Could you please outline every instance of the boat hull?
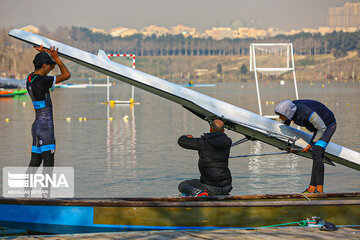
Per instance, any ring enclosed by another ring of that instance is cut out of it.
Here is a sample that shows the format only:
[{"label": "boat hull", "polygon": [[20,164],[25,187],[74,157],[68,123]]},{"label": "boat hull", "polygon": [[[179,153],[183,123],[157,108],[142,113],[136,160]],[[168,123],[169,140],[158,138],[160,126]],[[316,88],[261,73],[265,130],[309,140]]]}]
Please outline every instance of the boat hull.
[{"label": "boat hull", "polygon": [[258,195],[250,196],[239,196],[220,198],[216,197],[204,198],[149,198],[129,199],[125,198],[119,199],[52,199],[48,200],[42,199],[0,199],[0,226],[22,229],[38,232],[51,233],[71,233],[106,232],[145,230],[206,230],[230,228],[254,228],[304,220],[313,216],[318,216],[337,225],[360,225],[360,193],[340,194],[317,196],[315,193],[309,201],[301,195],[269,195],[265,199]]}]

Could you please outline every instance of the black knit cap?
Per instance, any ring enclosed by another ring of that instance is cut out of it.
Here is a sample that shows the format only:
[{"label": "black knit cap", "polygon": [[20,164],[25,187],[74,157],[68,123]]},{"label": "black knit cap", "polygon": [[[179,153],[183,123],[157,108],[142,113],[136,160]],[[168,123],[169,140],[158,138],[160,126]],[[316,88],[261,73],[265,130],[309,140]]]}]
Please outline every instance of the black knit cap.
[{"label": "black knit cap", "polygon": [[56,63],[50,55],[46,52],[42,52],[38,53],[35,57],[33,61],[34,66],[41,66],[46,63],[47,64],[55,65]]}]

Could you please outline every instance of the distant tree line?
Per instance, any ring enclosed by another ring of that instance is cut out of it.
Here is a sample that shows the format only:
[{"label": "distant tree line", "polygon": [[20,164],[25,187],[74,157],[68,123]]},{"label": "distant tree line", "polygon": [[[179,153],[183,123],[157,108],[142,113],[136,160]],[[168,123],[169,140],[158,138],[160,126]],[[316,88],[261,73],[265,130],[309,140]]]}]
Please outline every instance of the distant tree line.
[{"label": "distant tree line", "polygon": [[102,49],[109,53],[132,53],[138,56],[207,56],[230,55],[249,55],[249,45],[254,42],[258,43],[263,42],[292,42],[294,47],[294,53],[297,55],[307,55],[334,54],[335,57],[341,57],[345,56],[347,52],[360,49],[360,31],[352,33],[339,32],[335,32],[323,35],[319,34],[301,33],[288,36],[284,35],[280,35],[263,39],[229,39],[215,40],[211,38],[202,38],[184,37],[182,34],[178,35],[169,35],[157,37],[154,35],[146,37],[140,34],[129,36],[124,38],[92,32],[88,29],[83,27],[73,27],[69,28],[63,27],[56,30],[55,35],[58,40],[67,42],[79,47],[85,48],[86,50],[95,51]]},{"label": "distant tree line", "polygon": [[[360,53],[360,31],[352,33],[336,32],[323,35],[319,34],[301,33],[289,36],[280,35],[263,39],[229,39],[215,40],[211,38],[201,38],[185,37],[182,35],[169,35],[157,37],[155,35],[149,36],[145,36],[138,34],[122,38],[104,34],[91,32],[88,28],[72,26],[74,27],[59,27],[54,31],[49,31],[44,27],[40,28],[40,34],[64,43],[93,53],[97,53],[98,49],[102,49],[109,53],[131,53],[137,56],[225,56],[229,55],[238,56],[244,56],[249,55],[249,47],[251,43],[272,42],[292,42],[294,47],[294,53],[297,55],[306,55],[310,56],[322,54],[332,54],[337,58],[346,56],[348,51],[352,51],[356,50]],[[32,59],[34,55],[34,51],[29,44],[23,43],[8,36],[9,29],[4,28],[0,30],[0,74],[25,74],[32,65]]]}]

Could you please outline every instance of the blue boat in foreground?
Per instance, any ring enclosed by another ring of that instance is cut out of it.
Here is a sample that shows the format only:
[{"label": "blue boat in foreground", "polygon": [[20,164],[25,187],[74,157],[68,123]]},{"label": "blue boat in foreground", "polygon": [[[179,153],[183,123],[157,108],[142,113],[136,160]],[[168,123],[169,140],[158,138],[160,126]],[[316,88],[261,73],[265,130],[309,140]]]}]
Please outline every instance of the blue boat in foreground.
[{"label": "blue boat in foreground", "polygon": [[327,194],[304,194],[276,195],[253,195],[197,198],[189,197],[165,198],[131,198],[97,199],[22,199],[0,198],[0,226],[26,230],[34,232],[63,234],[69,233],[112,232],[141,230],[145,231],[152,230],[204,230],[244,228],[248,229],[299,221],[313,217],[318,216],[337,225],[360,225],[360,193],[329,193]]}]

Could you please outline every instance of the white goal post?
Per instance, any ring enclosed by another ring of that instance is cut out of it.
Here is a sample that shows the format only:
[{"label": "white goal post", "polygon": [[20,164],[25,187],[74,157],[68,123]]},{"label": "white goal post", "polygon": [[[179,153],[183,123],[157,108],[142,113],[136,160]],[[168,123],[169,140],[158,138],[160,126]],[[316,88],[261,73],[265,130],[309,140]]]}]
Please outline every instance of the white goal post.
[{"label": "white goal post", "polygon": [[[136,58],[135,54],[108,54],[108,57],[111,61],[111,57],[128,57],[132,58],[132,68],[135,69],[135,58]],[[132,86],[131,97],[129,100],[130,101],[122,101],[116,100],[115,103],[131,104],[134,103],[134,86]],[[107,85],[108,83],[107,92],[107,103],[110,104],[110,98],[109,79],[110,79],[108,75],[107,77]]]},{"label": "white goal post", "polygon": [[[255,75],[257,94],[259,109],[259,114],[262,115],[262,110],[258,79],[258,73],[266,75],[281,75],[289,72],[293,73],[294,84],[295,88],[296,99],[299,99],[298,94],[295,71],[294,58],[293,51],[293,47],[292,43],[252,43],[250,46],[250,71],[253,71]],[[261,61],[266,57],[273,60],[269,61]]]}]

